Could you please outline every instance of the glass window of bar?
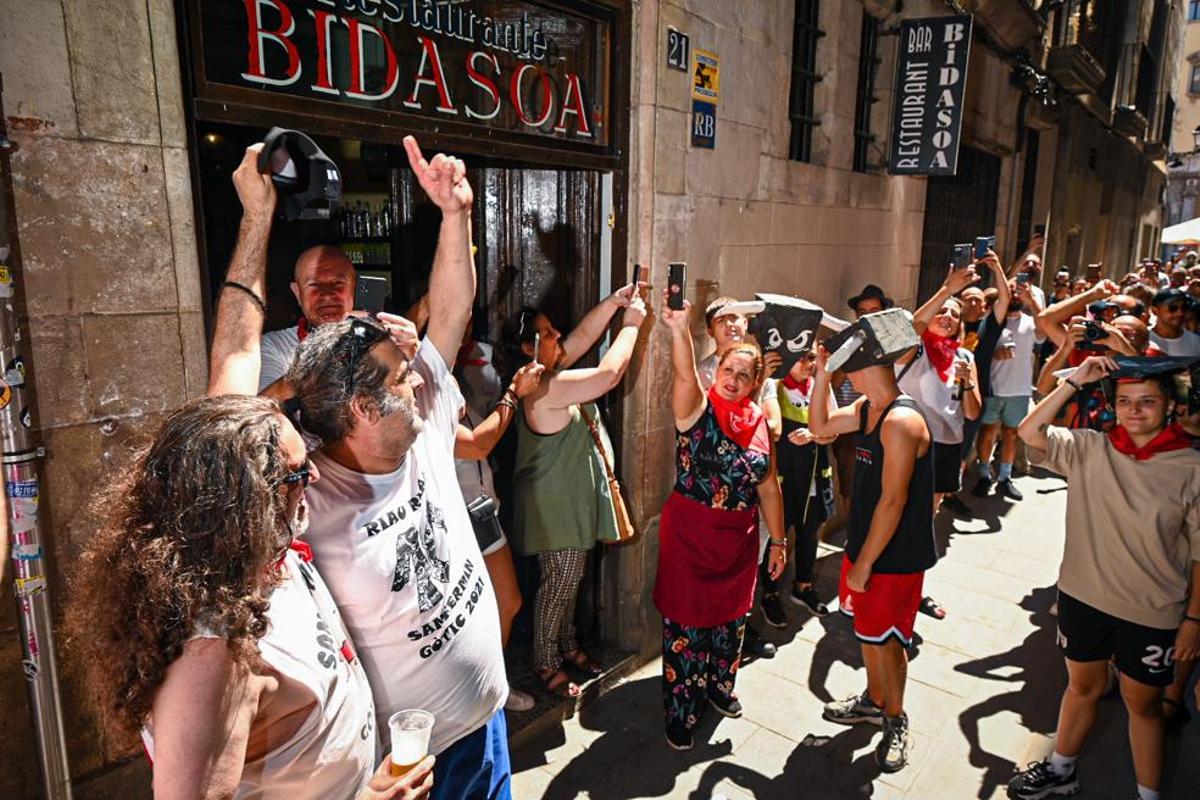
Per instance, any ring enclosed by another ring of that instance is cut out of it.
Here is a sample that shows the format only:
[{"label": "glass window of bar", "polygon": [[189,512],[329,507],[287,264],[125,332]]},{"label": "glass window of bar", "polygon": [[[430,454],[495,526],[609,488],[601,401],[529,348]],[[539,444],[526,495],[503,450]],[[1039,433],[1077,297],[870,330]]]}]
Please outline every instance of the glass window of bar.
[{"label": "glass window of bar", "polygon": [[791,126],[789,149],[789,160],[811,162],[814,129],[820,122],[814,110],[814,85],[823,78],[816,74],[816,53],[817,41],[826,34],[819,27],[819,0],[796,0],[795,9],[791,87],[789,103],[789,115]]},{"label": "glass window of bar", "polygon": [[859,172],[869,172],[869,149],[876,139],[871,130],[872,107],[878,98],[874,96],[876,74],[880,61],[878,53],[879,21],[864,10],[862,18],[854,132],[853,170]]}]

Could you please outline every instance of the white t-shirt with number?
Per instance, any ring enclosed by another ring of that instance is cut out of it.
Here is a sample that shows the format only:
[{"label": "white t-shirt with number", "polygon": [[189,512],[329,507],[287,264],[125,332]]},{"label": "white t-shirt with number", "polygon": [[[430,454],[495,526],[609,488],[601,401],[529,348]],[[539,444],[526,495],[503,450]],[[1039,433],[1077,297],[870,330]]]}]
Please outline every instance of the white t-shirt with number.
[{"label": "white t-shirt with number", "polygon": [[429,753],[436,754],[484,724],[503,704],[508,693],[495,597],[456,478],[453,449],[462,397],[439,352],[427,338],[421,345],[412,365],[425,381],[415,394],[424,427],[398,470],[382,475],[365,475],[338,464],[318,452],[313,456],[322,478],[308,489],[311,523],[307,538],[361,656],[374,691],[381,738],[388,746],[387,719],[398,710],[421,707],[436,717]]}]

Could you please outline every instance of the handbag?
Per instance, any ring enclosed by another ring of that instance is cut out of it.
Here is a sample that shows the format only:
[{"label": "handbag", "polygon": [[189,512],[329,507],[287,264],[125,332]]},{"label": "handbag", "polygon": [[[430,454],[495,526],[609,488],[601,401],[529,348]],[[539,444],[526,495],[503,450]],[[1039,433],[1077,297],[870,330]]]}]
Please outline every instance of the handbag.
[{"label": "handbag", "polygon": [[618,544],[628,542],[635,536],[637,532],[623,497],[619,480],[615,475],[606,450],[603,445],[596,421],[585,411],[584,407],[579,405],[580,413],[587,426],[604,466],[611,496],[615,521],[616,539],[604,541],[608,544]]}]

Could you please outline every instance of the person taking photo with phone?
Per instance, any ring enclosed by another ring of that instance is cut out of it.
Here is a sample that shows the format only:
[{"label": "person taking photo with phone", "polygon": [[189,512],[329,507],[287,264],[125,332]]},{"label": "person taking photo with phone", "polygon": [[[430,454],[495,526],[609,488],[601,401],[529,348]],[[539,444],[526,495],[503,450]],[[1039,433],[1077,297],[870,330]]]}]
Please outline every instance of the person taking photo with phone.
[{"label": "person taking photo with phone", "polygon": [[746,621],[753,604],[759,560],[759,510],[769,530],[769,576],[777,581],[786,566],[787,549],[781,489],[777,478],[772,437],[763,411],[752,399],[762,383],[764,366],[760,348],[750,343],[735,344],[719,355],[714,382],[705,390],[698,371],[689,324],[690,302],[678,310],[665,306],[660,318],[670,331],[673,372],[671,403],[676,433],[676,482],[661,515],[658,560],[653,599],[663,618],[663,696],[667,743],[675,750],[689,750],[694,745],[693,730],[707,704],[725,717],[741,717],[743,707],[734,691]]},{"label": "person taking photo with phone", "polygon": [[[1129,721],[1128,730],[1140,800],[1158,800],[1162,776],[1164,727],[1161,703],[1163,688],[1173,683],[1175,661],[1200,657],[1200,452],[1191,449],[1191,439],[1173,419],[1175,393],[1172,376],[1154,368],[1155,358],[1119,370],[1108,356],[1091,356],[1035,407],[1018,428],[1032,461],[1067,478],[1066,540],[1058,581],[1058,643],[1065,657],[1069,683],[1061,703],[1053,755],[1019,773],[1009,784],[1009,796],[1023,800],[1078,793],[1080,783],[1074,766],[1097,714],[1097,705],[1105,690],[1110,660],[1114,660]],[[1064,405],[1089,384],[1114,378],[1116,425],[1110,432],[1056,427],[1053,422]]]},{"label": "person taking photo with phone", "polygon": [[[540,578],[535,600],[533,672],[549,691],[563,698],[578,697],[581,689],[564,668],[587,680],[599,676],[603,669],[579,646],[575,631],[576,602],[589,551],[599,542],[617,540],[616,517],[604,463],[612,464],[613,451],[596,402],[619,385],[632,358],[647,308],[639,292],[646,286],[629,284],[595,305],[565,339],[546,314],[532,307],[523,308],[503,324],[500,371],[509,376],[531,361],[546,367],[537,388],[519,402],[517,417],[518,440],[513,477],[513,543],[520,554],[537,556]],[[618,311],[622,312],[620,329],[596,367],[573,366],[595,346]]]}]

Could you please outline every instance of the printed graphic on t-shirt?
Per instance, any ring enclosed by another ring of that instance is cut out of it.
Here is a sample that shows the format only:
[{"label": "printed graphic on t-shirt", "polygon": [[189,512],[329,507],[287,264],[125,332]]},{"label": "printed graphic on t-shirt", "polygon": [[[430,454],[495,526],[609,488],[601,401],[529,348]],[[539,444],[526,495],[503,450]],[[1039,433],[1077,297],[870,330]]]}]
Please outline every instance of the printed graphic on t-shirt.
[{"label": "printed graphic on t-shirt", "polygon": [[413,512],[412,519],[396,539],[396,563],[391,587],[393,592],[404,591],[412,582],[416,585],[419,612],[426,612],[442,601],[445,596],[443,590],[450,580],[450,566],[448,556],[444,553],[439,554],[438,547],[445,549],[447,529],[441,509],[431,502],[425,503],[424,515],[420,511],[420,506],[425,500],[425,481],[418,478],[418,494],[408,502]]},{"label": "printed graphic on t-shirt", "polygon": [[872,453],[869,448],[857,447],[856,450],[856,462],[864,464],[869,466],[873,464]]}]

